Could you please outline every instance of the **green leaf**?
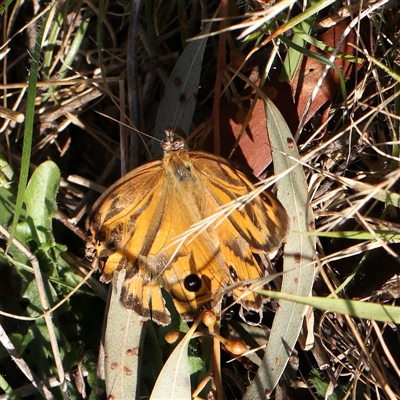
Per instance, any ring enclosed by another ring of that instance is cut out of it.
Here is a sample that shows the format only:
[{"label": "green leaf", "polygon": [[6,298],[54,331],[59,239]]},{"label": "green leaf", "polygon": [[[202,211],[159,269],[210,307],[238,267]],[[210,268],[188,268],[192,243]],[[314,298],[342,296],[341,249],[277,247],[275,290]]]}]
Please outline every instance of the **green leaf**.
[{"label": "green leaf", "polygon": [[57,212],[56,197],[60,181],[60,172],[58,167],[53,161],[46,161],[39,166],[34,172],[25,191],[24,202],[26,206],[26,220],[31,229],[33,238],[39,246],[53,244],[54,240],[52,232],[52,216]]},{"label": "green leaf", "polygon": [[[43,309],[42,304],[40,300],[39,294],[36,283],[33,279],[29,284],[22,296],[24,298],[28,299],[30,303],[27,308],[27,312],[29,316],[34,317],[43,314]],[[44,281],[48,298],[53,305],[57,300],[57,296],[56,292],[52,286],[50,285],[49,281]]]},{"label": "green leaf", "polygon": [[[284,61],[280,78],[281,81],[291,81],[295,75],[303,53],[297,50],[290,46]],[[313,13],[307,18],[300,22],[296,27],[299,30],[303,32],[310,33],[314,25],[315,20],[319,14]],[[293,27],[294,35],[291,39],[291,42],[296,44],[300,48],[305,48],[305,42],[304,38],[297,34],[297,31],[295,31],[295,27]],[[309,0],[307,3],[307,8],[312,8],[310,7],[318,4],[318,0]]]},{"label": "green leaf", "polygon": [[25,349],[24,353],[21,354],[28,365],[35,365],[35,369],[39,377],[44,378],[56,372],[53,362],[53,356],[48,338],[48,331],[44,319],[40,319],[34,324],[29,327],[28,331],[24,337],[22,344]]},{"label": "green leaf", "polygon": [[15,204],[16,200],[15,196],[15,192],[16,187],[15,182],[13,182],[14,175],[12,170],[2,154],[0,152],[0,225],[7,227],[11,224],[15,211]]},{"label": "green leaf", "polygon": [[0,376],[0,388],[7,396],[8,394],[8,398],[15,400],[20,400],[21,398],[16,394],[12,388],[1,374]]},{"label": "green leaf", "polygon": [[310,380],[318,394],[319,398],[323,399],[327,398],[329,400],[338,400],[342,399],[348,388],[350,384],[346,385],[339,385],[335,387],[332,394],[327,397],[327,391],[329,387],[329,383],[325,381],[321,374],[318,370],[314,368],[311,372],[310,376]]},{"label": "green leaf", "polygon": [[[10,244],[15,236],[17,226],[22,210],[22,204],[24,199],[24,195],[28,178],[30,164],[33,130],[35,115],[35,110],[36,92],[43,38],[47,24],[47,20],[52,13],[54,7],[50,7],[50,12],[44,16],[42,24],[39,29],[35,38],[29,74],[26,104],[25,122],[24,127],[22,154],[20,172],[15,210],[11,232],[8,242]],[[53,1],[53,6],[56,4]]]},{"label": "green leaf", "polygon": [[334,69],[337,74],[339,79],[343,97],[345,98],[347,97],[347,93],[345,84],[345,80],[342,72],[336,65],[327,58],[319,54],[297,45],[297,44],[289,40],[283,36],[281,36],[280,39],[291,48],[292,48],[298,52],[304,54],[304,55],[314,59],[322,64],[327,65]]}]

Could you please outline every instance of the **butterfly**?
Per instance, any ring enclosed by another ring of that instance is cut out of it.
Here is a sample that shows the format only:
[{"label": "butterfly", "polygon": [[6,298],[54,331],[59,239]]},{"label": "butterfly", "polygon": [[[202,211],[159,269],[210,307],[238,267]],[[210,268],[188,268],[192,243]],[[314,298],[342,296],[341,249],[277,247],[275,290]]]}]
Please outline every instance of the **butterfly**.
[{"label": "butterfly", "polygon": [[[125,175],[104,192],[94,205],[86,223],[88,238],[86,254],[94,267],[102,271],[101,280],[107,283],[111,281],[115,272],[125,270],[126,275],[121,294],[121,300],[125,307],[132,309],[145,320],[151,319],[161,325],[167,325],[172,321],[162,293],[162,287],[171,295],[176,309],[184,320],[192,320],[197,310],[206,305],[213,308],[221,302],[224,289],[231,284],[265,276],[265,270],[256,259],[256,254],[267,254],[280,246],[289,227],[287,213],[277,198],[268,191],[263,192],[248,203],[228,214],[216,224],[211,224],[194,238],[183,242],[179,247],[173,245],[177,236],[184,234],[195,224],[219,212],[221,207],[254,190],[254,179],[249,178],[226,159],[201,151],[188,151],[184,139],[169,128],[162,144],[163,158],[142,165]],[[252,292],[244,293],[245,287],[236,285],[231,294],[245,309],[260,312],[263,306],[263,297]]]}]

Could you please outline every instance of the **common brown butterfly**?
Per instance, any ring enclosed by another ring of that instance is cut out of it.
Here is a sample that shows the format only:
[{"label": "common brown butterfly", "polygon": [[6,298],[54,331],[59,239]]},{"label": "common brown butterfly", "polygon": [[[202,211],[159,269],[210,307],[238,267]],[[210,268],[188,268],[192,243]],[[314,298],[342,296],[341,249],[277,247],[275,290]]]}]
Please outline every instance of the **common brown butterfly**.
[{"label": "common brown butterfly", "polygon": [[[265,276],[264,267],[255,259],[255,254],[268,254],[280,245],[288,229],[288,217],[281,203],[270,192],[265,191],[243,206],[236,209],[216,224],[209,226],[192,240],[185,241],[177,248],[173,244],[179,236],[204,219],[219,212],[222,206],[254,190],[254,180],[249,178],[226,159],[201,151],[188,151],[184,139],[175,134],[173,130],[166,130],[166,139],[162,143],[164,154],[162,159],[150,162],[131,171],[106,190],[93,206],[92,212],[86,222],[88,237],[86,253],[94,266],[102,271],[102,281],[110,282],[115,271],[126,270],[126,276],[121,295],[121,300],[125,307],[132,309],[146,320],[150,319],[162,325],[170,324],[170,314],[166,307],[161,288],[170,293],[177,310],[184,320],[192,320],[195,311],[208,304],[212,308],[220,303],[224,288],[230,284]],[[263,305],[263,297],[250,291],[244,295],[244,287],[236,286],[232,291],[233,297],[246,309],[260,312]]]}]

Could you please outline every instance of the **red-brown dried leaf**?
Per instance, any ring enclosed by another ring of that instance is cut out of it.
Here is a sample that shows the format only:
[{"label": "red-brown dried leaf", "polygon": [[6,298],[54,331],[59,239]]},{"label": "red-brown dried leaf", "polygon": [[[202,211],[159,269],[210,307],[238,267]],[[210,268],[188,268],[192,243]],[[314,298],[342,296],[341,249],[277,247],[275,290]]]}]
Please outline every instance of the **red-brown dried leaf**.
[{"label": "red-brown dried leaf", "polygon": [[[304,57],[291,84],[293,97],[297,108],[297,113],[300,120],[304,112],[311,96],[324,69],[325,65],[314,59],[309,57]],[[329,109],[335,97],[340,89],[340,82],[338,73],[331,68],[324,79],[320,88],[307,113],[305,123],[320,110],[325,104],[325,109],[323,113],[323,119],[322,123],[326,121]],[[350,21],[348,20],[343,20],[320,35],[317,39],[333,49],[341,38]],[[336,56],[334,63],[341,71],[345,80],[349,79],[356,66],[361,66],[350,62]],[[349,55],[355,55],[356,50],[351,44],[356,44],[357,36],[353,29],[345,39],[339,49],[342,52]],[[330,54],[324,52],[312,45],[309,50],[329,58]]]}]

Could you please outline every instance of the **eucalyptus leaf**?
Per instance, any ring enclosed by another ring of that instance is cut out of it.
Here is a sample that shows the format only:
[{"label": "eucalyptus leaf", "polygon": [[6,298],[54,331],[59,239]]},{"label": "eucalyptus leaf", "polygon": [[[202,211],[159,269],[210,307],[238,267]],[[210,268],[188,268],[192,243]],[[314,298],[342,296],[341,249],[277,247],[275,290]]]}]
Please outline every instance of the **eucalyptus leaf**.
[{"label": "eucalyptus leaf", "polygon": [[151,395],[150,400],[178,399],[183,400],[191,400],[190,367],[188,352],[188,348],[190,339],[190,335],[186,335],[176,347],[168,359],[159,375]]},{"label": "eucalyptus leaf", "polygon": [[107,316],[107,323],[105,335],[105,375],[107,395],[115,400],[134,399],[139,397],[139,391],[140,373],[139,366],[140,360],[139,356],[143,348],[143,340],[145,331],[143,322],[138,314],[132,310],[125,308],[120,300],[121,290],[125,275],[125,271],[115,273],[112,282],[110,304]]},{"label": "eucalyptus leaf", "polygon": [[[167,82],[157,115],[155,131],[155,137],[160,140],[165,140],[165,129],[173,127],[179,127],[183,132],[188,133],[191,124],[196,103],[196,92],[199,86],[202,62],[207,39],[203,37],[200,39],[195,39],[191,40],[179,58]],[[161,146],[157,142],[152,149],[153,156],[160,156],[162,152]],[[208,34],[212,23],[208,23],[202,31],[201,35]]]},{"label": "eucalyptus leaf", "polygon": [[[308,231],[313,220],[313,215],[308,200],[307,192],[308,188],[303,169],[300,163],[296,163],[295,159],[300,159],[296,144],[286,122],[272,101],[265,97],[267,125],[273,156],[275,175],[290,170],[290,172],[277,182],[278,197],[288,214],[291,222],[288,235],[285,240],[282,291],[305,296],[310,294],[314,278],[314,270],[313,259],[315,242],[314,238],[303,235],[299,232]],[[305,306],[282,300],[279,304],[280,308],[274,319],[264,357],[257,374],[244,397],[245,400],[263,398],[266,393],[273,390],[281,377],[298,338],[303,321]]]}]

